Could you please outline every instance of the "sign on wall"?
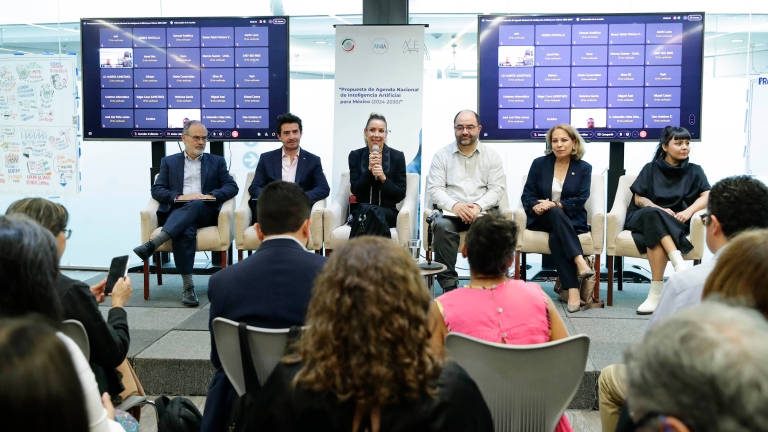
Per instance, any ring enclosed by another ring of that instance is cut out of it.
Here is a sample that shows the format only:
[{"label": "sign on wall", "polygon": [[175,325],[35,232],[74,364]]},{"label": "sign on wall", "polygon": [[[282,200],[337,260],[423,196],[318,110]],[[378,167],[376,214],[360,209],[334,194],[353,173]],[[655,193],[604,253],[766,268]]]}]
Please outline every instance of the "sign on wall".
[{"label": "sign on wall", "polygon": [[0,60],[0,194],[24,196],[66,196],[75,197],[79,195],[79,154],[76,76],[76,59],[72,56],[61,56],[1,55]]},{"label": "sign on wall", "polygon": [[419,152],[423,102],[424,26],[389,26],[336,26],[335,69],[333,187],[335,192],[342,173],[348,171],[348,155],[351,151],[365,146],[364,131],[370,113],[375,112],[384,114],[389,131],[387,145],[394,149],[404,152],[406,164],[412,161]]}]

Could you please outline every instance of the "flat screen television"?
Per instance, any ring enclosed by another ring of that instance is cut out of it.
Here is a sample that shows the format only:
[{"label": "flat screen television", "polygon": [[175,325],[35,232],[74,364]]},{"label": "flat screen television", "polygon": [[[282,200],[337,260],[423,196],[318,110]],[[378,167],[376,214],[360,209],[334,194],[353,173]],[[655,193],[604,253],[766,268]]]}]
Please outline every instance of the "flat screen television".
[{"label": "flat screen television", "polygon": [[209,132],[209,140],[234,141],[276,140],[274,129],[277,117],[289,110],[289,26],[288,17],[261,17],[81,19],[83,90],[83,139],[88,140],[118,140],[175,141],[180,139],[184,124],[190,120],[202,120]]},{"label": "flat screen television", "polygon": [[481,141],[533,141],[545,138],[547,130],[557,124],[566,123],[576,127],[584,139],[592,141],[658,141],[663,128],[669,125],[685,127],[696,141],[701,140],[704,13],[661,13],[657,14],[487,15],[478,16],[478,106],[482,126]]}]

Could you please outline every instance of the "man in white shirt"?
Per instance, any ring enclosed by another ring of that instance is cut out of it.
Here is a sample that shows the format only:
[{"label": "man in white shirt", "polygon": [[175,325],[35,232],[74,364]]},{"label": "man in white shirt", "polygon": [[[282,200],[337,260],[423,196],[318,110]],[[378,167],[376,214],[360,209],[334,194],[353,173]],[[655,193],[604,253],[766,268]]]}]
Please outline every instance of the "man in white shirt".
[{"label": "man in white shirt", "polygon": [[[706,227],[706,242],[709,249],[715,255],[712,259],[700,265],[672,275],[665,284],[658,305],[649,322],[646,331],[650,330],[660,319],[700,303],[704,286],[708,277],[715,267],[718,258],[726,247],[729,240],[745,230],[768,227],[768,187],[759,180],[745,176],[735,176],[726,178],[716,183],[711,189],[707,205],[707,213],[704,220]],[[624,364],[614,364],[603,369],[599,378],[600,410],[604,432],[615,430],[626,396],[626,378],[627,370]]]},{"label": "man in white shirt", "polygon": [[467,231],[474,220],[481,212],[497,207],[504,193],[506,182],[502,161],[498,154],[478,141],[481,128],[478,115],[474,111],[466,110],[458,113],[454,120],[455,141],[437,152],[434,157],[430,168],[428,180],[429,185],[428,192],[433,202],[440,210],[452,212],[453,215],[443,214],[434,221],[434,240],[435,260],[448,268],[436,277],[445,292],[455,289],[459,280],[455,267],[460,239],[460,232]]},{"label": "man in white shirt", "polygon": [[258,199],[263,188],[268,184],[276,180],[298,184],[306,193],[312,204],[329,196],[330,189],[324,175],[320,158],[300,147],[303,130],[302,120],[291,112],[278,116],[276,129],[279,140],[283,143],[282,148],[261,154],[253,180],[248,189],[252,199]]}]

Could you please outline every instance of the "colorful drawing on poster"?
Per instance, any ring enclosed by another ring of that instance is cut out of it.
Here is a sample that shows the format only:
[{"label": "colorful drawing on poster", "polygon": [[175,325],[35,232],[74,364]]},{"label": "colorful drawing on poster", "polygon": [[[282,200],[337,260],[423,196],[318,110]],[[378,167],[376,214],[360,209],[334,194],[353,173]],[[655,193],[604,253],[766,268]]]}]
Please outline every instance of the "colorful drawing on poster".
[{"label": "colorful drawing on poster", "polygon": [[68,76],[69,70],[59,61],[50,62],[51,84],[56,90],[61,90],[67,87],[68,81]]},{"label": "colorful drawing on poster", "polygon": [[16,84],[16,80],[8,66],[0,67],[0,90],[6,92],[10,92],[15,88]]},{"label": "colorful drawing on poster", "polygon": [[63,154],[59,154],[53,159],[54,165],[54,170],[59,176],[59,182],[62,187],[66,186],[68,182],[72,179],[76,172],[77,168],[77,162],[74,156]]},{"label": "colorful drawing on poster", "polygon": [[32,83],[40,82],[44,80],[43,73],[43,66],[36,62],[31,62],[33,63],[18,65],[16,69],[19,77],[19,80]]}]

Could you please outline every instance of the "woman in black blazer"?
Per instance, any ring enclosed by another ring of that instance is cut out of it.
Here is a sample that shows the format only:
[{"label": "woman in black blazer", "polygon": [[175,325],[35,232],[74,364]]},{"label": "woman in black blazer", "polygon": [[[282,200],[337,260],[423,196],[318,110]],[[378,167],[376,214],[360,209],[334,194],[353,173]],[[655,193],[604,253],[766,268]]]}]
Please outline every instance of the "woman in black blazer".
[{"label": "woman in black blazer", "polygon": [[590,228],[587,222],[587,213],[584,206],[590,194],[592,166],[581,159],[585,151],[584,142],[576,129],[566,124],[560,124],[549,130],[546,137],[546,156],[535,159],[531,165],[521,200],[528,216],[527,230],[550,232],[549,245],[559,277],[564,288],[569,290],[568,311],[577,312],[580,306],[580,287],[581,281],[596,274],[585,262],[578,234],[588,232]]},{"label": "woman in black blazer", "polygon": [[[396,205],[406,197],[406,166],[403,152],[398,151],[386,145],[388,129],[385,117],[377,113],[371,113],[364,131],[365,147],[350,152],[348,160],[350,175],[350,186],[351,192],[356,198],[357,203],[367,203],[379,205],[383,210],[389,227],[395,227],[398,213]],[[374,146],[378,146],[379,152],[372,151]]]}]

